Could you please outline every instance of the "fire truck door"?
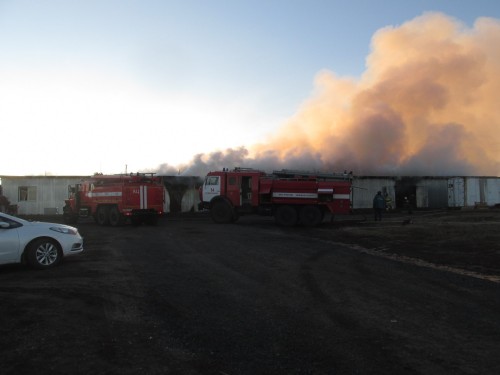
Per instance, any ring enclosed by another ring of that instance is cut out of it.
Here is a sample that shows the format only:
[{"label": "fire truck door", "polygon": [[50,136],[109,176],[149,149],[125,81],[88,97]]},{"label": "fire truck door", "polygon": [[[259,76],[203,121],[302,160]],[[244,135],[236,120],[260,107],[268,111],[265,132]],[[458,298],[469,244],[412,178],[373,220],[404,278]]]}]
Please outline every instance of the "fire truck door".
[{"label": "fire truck door", "polygon": [[241,186],[241,205],[250,204],[251,204],[252,200],[252,177],[250,176],[244,176],[242,177]]},{"label": "fire truck door", "polygon": [[208,202],[209,202],[215,197],[220,195],[220,177],[218,176],[207,176],[203,185],[203,201]]}]

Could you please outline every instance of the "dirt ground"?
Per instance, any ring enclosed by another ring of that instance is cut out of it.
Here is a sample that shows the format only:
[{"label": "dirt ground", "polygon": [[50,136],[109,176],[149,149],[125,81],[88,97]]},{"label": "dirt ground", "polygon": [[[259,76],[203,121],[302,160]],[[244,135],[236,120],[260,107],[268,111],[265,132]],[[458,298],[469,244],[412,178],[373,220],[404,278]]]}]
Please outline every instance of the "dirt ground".
[{"label": "dirt ground", "polygon": [[332,228],[339,242],[359,245],[367,249],[391,256],[408,257],[417,260],[428,262],[433,265],[454,268],[494,279],[500,278],[500,208],[491,208],[489,209],[439,210],[431,211],[413,211],[411,215],[405,212],[397,211],[386,213],[381,222],[375,222],[370,212],[356,213],[349,217],[344,217],[335,222],[326,224],[324,228]]},{"label": "dirt ground", "polygon": [[[36,271],[20,265],[0,266],[0,374],[120,374],[208,374],[212,375],[297,374],[499,374],[498,344],[500,335],[500,209],[477,210],[396,212],[387,213],[381,222],[374,222],[371,212],[360,212],[325,223],[319,228],[283,228],[275,226],[273,218],[243,217],[234,225],[216,225],[205,213],[163,218],[157,226],[100,227],[91,221],[80,222],[77,227],[85,239],[85,251],[50,270]],[[38,218],[57,222],[60,217]]]}]

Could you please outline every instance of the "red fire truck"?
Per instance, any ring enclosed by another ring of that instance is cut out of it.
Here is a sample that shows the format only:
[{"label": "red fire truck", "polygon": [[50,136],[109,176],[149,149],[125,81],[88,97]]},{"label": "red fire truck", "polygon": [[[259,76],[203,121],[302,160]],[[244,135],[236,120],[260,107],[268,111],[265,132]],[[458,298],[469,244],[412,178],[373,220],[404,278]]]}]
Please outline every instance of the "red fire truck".
[{"label": "red fire truck", "polygon": [[227,223],[236,221],[240,215],[253,214],[274,215],[277,224],[285,226],[293,226],[299,223],[308,227],[316,226],[323,222],[325,213],[338,214],[346,214],[351,212],[351,189],[352,173],[336,174],[328,174],[287,170],[275,171],[271,174],[256,170],[237,168],[231,171],[225,170],[208,173],[200,190],[200,209],[209,209],[212,219],[217,223]]},{"label": "red fire truck", "polygon": [[76,184],[68,186],[69,199],[65,200],[63,211],[64,218],[67,223],[75,223],[81,218],[92,216],[99,225],[110,225],[115,226],[124,224],[129,217],[132,225],[138,225],[144,222],[148,224],[156,224],[159,217],[163,214],[164,194],[164,188],[159,178],[150,173],[137,173],[135,174],[111,175],[95,175]]}]

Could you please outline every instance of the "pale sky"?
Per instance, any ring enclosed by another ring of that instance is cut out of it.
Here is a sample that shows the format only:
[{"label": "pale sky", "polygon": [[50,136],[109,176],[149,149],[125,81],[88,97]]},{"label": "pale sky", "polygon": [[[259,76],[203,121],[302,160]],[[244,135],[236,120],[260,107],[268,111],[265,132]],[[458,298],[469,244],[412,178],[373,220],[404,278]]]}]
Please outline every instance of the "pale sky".
[{"label": "pale sky", "polygon": [[206,153],[258,143],[294,115],[313,92],[315,77],[325,70],[339,77],[359,79],[364,73],[373,35],[379,30],[389,26],[396,27],[427,12],[441,12],[471,27],[479,16],[500,19],[500,2],[492,0],[405,1],[331,0],[226,0],[199,1],[49,0],[0,0],[0,148],[1,152],[0,175],[88,175],[98,172],[108,174],[153,170],[164,163],[173,166],[188,164],[196,154]]}]

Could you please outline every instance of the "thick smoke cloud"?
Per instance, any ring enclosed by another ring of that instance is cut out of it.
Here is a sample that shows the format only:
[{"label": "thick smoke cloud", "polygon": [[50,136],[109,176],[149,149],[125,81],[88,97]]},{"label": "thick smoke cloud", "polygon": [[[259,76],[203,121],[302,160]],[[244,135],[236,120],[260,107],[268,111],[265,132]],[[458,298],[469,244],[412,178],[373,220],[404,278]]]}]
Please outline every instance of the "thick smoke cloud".
[{"label": "thick smoke cloud", "polygon": [[182,167],[182,174],[203,175],[209,170],[239,166],[269,170],[282,168],[333,171],[353,170],[357,175],[500,175],[500,109],[497,97],[500,91],[500,21],[495,19],[479,18],[471,29],[456,20],[440,13],[427,13],[398,27],[387,27],[378,31],[372,39],[372,53],[366,58],[367,69],[359,79],[340,77],[329,71],[320,72],[315,79],[316,91],[281,128],[260,144],[195,156],[190,165]]}]

